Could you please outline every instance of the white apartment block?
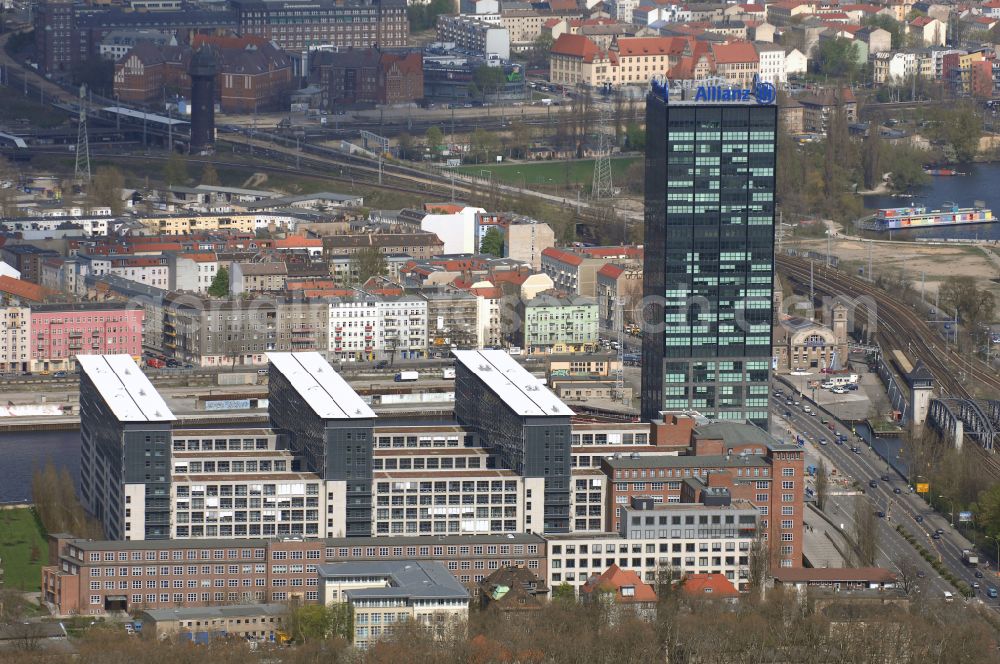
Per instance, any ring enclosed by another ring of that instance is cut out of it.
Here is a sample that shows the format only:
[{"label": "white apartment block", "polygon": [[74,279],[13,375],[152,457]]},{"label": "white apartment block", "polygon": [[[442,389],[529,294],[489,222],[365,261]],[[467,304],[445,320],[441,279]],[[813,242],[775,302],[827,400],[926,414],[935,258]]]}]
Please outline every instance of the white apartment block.
[{"label": "white apartment block", "polygon": [[331,301],[329,307],[329,351],[332,358],[351,360],[373,359],[377,348],[380,326],[379,310],[376,297],[365,294],[359,291],[357,299],[342,298]]},{"label": "white apartment block", "polygon": [[383,353],[397,352],[402,359],[423,357],[427,347],[427,301],[419,296],[405,295],[401,296],[381,296],[376,303],[379,321],[376,349]]},{"label": "white apartment block", "polygon": [[550,586],[555,587],[565,582],[577,589],[584,584],[591,575],[600,574],[613,564],[635,572],[647,583],[655,583],[659,570],[669,568],[675,573],[705,573],[722,574],[739,588],[748,581],[749,555],[752,537],[701,536],[682,534],[678,537],[624,538],[616,533],[552,535],[547,537],[547,564]]},{"label": "white apartment block", "polygon": [[31,320],[30,309],[26,307],[0,307],[0,372],[22,372],[30,369],[31,357],[30,324]]},{"label": "white apartment block", "polygon": [[[280,435],[265,429],[202,431],[174,430],[172,445],[171,520],[171,538],[249,538],[283,536],[326,537],[326,493],[323,480],[317,474],[292,471],[294,458]],[[141,516],[133,509],[132,524],[142,529]]]},{"label": "white apartment block", "polygon": [[779,45],[755,43],[759,58],[759,79],[777,86],[787,84],[786,59],[786,55],[783,47]]}]

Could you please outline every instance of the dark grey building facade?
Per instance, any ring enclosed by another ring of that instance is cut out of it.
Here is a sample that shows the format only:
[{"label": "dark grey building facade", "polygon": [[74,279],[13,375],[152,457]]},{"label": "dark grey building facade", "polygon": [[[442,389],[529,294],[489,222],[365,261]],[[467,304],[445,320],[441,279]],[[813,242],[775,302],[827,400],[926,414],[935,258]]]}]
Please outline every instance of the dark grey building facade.
[{"label": "dark grey building facade", "polygon": [[[269,353],[269,414],[271,427],[290,435],[290,449],[302,462],[304,471],[317,473],[325,480],[334,481],[343,492],[345,518],[343,535],[349,537],[371,537],[372,509],[372,482],[375,414],[317,352],[304,353]],[[333,505],[333,511],[339,511],[339,506]],[[335,527],[331,521],[327,527]]]},{"label": "dark grey building facade", "polygon": [[570,530],[571,450],[571,410],[514,361],[504,350],[490,351],[452,351],[456,358],[455,413],[459,423],[470,428],[477,433],[494,458],[495,467],[510,470],[526,478],[544,478],[544,497],[544,510],[544,533],[564,533]]},{"label": "dark grey building facade", "polygon": [[695,409],[712,418],[752,421],[765,428],[768,423],[768,384],[770,376],[775,193],[776,106],[754,100],[718,103],[674,100],[659,87],[647,96],[644,296],[658,302],[647,308],[642,357],[642,417],[649,420],[663,410]]},{"label": "dark grey building facade", "polygon": [[173,415],[131,358],[124,355],[78,355],[80,369],[81,457],[81,495],[85,508],[101,522],[109,539],[170,539],[171,452]]}]

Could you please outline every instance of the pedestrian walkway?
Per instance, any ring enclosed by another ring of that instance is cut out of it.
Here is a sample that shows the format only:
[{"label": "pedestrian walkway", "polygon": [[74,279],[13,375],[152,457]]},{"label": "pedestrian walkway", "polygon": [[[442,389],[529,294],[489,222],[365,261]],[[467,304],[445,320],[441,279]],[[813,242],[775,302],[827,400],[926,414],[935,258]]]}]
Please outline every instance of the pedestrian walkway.
[{"label": "pedestrian walkway", "polygon": [[821,517],[811,505],[807,505],[804,512],[803,543],[803,554],[808,565],[818,568],[827,567],[836,568],[848,566],[841,552],[848,550],[848,545],[843,535],[828,522]]}]

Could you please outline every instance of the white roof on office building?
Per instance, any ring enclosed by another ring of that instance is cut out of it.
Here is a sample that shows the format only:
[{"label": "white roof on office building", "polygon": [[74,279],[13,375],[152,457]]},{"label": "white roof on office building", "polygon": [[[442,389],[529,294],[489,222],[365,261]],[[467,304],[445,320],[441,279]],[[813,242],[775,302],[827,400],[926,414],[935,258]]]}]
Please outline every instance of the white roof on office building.
[{"label": "white roof on office building", "polygon": [[574,414],[572,410],[536,378],[513,359],[505,350],[469,350],[452,352],[458,361],[475,374],[516,413],[522,416],[569,416]]},{"label": "white roof on office building", "polygon": [[164,400],[131,356],[126,354],[114,355],[80,355],[76,357],[78,365],[92,381],[111,410],[121,422],[163,422],[172,421],[176,419]]},{"label": "white roof on office building", "polygon": [[270,363],[282,373],[302,398],[321,419],[360,419],[375,418],[376,414],[322,356],[319,352],[274,352],[267,355]]}]

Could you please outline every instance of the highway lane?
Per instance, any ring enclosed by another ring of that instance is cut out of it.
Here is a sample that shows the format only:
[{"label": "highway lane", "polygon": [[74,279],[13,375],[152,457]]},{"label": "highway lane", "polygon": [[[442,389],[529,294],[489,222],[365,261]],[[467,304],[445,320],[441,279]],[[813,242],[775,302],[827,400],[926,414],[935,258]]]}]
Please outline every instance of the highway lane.
[{"label": "highway lane", "polygon": [[[932,577],[938,581],[930,585],[941,590],[954,590],[937,575],[895,529],[896,524],[902,524],[905,529],[920,540],[926,549],[939,555],[942,563],[957,577],[970,585],[977,581],[983,584],[981,597],[985,597],[985,587],[997,579],[976,579],[973,570],[964,565],[961,559],[962,549],[969,547],[969,543],[950,526],[947,519],[933,511],[921,497],[909,491],[905,479],[893,470],[865,443],[859,442],[857,437],[834,420],[830,414],[810,403],[811,409],[821,412],[817,417],[804,413],[801,406],[787,406],[784,401],[774,403],[774,412],[790,424],[794,434],[804,434],[808,439],[807,445],[818,452],[841,473],[857,481],[860,488],[876,505],[877,509],[886,513],[886,519],[880,519],[880,546],[891,563],[890,570],[905,557],[911,558]],[[832,501],[846,521],[853,525],[853,499],[846,511],[840,496]],[[842,445],[834,444],[837,431],[849,436],[848,442]],[[932,536],[937,529],[943,531],[940,539],[935,540]],[[824,418],[834,425],[832,430],[821,422]],[[873,479],[877,482],[875,489],[868,485]],[[819,445],[819,439],[826,439],[827,445]],[[918,515],[922,518],[922,523],[915,520]],[[857,453],[851,451],[851,447],[857,447]],[[881,480],[885,475],[890,481]]]}]

